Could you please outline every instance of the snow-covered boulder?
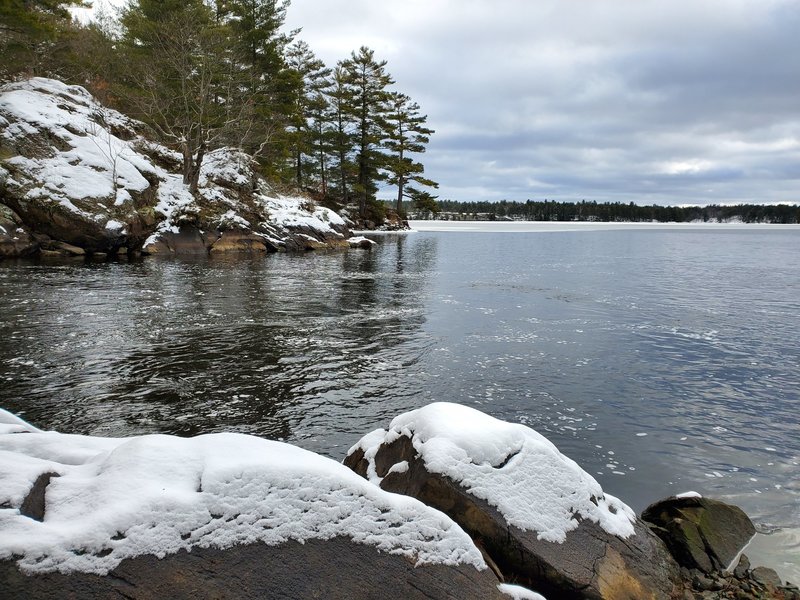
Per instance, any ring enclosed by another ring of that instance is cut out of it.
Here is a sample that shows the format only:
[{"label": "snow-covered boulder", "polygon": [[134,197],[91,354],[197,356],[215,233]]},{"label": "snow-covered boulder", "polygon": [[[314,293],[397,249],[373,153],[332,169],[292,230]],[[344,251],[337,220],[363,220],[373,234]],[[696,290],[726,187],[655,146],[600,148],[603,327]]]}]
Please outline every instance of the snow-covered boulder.
[{"label": "snow-covered boulder", "polygon": [[225,148],[210,151],[203,161],[198,192],[191,195],[180,174],[181,158],[177,153],[144,138],[144,125],[99,104],[85,89],[42,77],[0,86],[0,205],[11,209],[40,244],[50,238],[94,253],[144,252],[168,254],[220,252],[258,252],[336,247],[346,247],[347,225],[335,212],[319,207],[304,198],[287,197],[272,192],[254,168],[251,158],[239,151]]},{"label": "snow-covered boulder", "polygon": [[371,250],[377,243],[373,240],[370,239],[363,236],[355,236],[347,239],[350,248]]},{"label": "snow-covered boulder", "polygon": [[466,533],[446,515],[409,497],[387,493],[335,461],[289,445],[240,434],[211,434],[188,438],[160,435],[125,438],[102,438],[41,431],[0,409],[0,578],[3,597],[72,597],[191,598],[202,597],[259,598],[502,598],[497,580]]},{"label": "snow-covered boulder", "polygon": [[670,599],[678,588],[678,567],[663,544],[625,503],[604,492],[596,481],[540,434],[525,426],[500,421],[469,407],[447,403],[435,403],[395,418],[388,429],[369,433],[349,451],[345,464],[386,490],[410,495],[445,512],[481,543],[501,574],[554,598],[633,599]]}]

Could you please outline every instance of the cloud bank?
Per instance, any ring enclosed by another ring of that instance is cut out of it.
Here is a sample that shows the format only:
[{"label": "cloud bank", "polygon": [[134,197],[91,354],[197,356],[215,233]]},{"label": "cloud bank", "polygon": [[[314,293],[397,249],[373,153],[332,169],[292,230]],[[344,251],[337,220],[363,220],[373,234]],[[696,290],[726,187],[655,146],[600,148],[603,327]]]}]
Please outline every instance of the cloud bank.
[{"label": "cloud bank", "polygon": [[794,0],[448,0],[293,0],[287,15],[288,28],[303,27],[300,35],[329,66],[363,44],[373,48],[397,81],[397,87],[419,102],[436,132],[423,159],[427,174],[440,183],[439,197],[461,200],[587,200],[669,204],[800,202],[800,18],[800,4]]}]

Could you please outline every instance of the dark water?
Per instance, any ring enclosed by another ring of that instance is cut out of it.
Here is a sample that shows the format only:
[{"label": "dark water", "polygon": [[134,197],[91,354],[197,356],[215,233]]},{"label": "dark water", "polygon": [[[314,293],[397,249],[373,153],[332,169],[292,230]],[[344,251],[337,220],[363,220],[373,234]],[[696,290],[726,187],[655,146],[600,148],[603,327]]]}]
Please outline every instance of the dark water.
[{"label": "dark water", "polygon": [[0,262],[0,405],[42,427],[94,435],[129,435],[159,431],[186,435],[225,429],[290,441],[339,459],[357,438],[403,411],[437,400],[460,401],[507,420],[525,423],[542,432],[598,479],[604,488],[639,510],[656,498],[691,489],[737,502],[761,523],[798,530],[800,515],[800,230],[738,230],[424,233],[381,237],[377,250],[223,261],[148,260],[135,263]]}]

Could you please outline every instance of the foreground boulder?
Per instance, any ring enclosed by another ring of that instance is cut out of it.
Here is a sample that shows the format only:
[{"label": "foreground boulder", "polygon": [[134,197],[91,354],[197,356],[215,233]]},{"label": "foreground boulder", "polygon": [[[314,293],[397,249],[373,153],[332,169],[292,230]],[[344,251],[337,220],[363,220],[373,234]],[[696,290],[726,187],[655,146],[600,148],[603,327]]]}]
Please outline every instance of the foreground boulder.
[{"label": "foreground boulder", "polygon": [[501,576],[524,584],[552,598],[629,599],[669,599],[682,592],[677,565],[661,542],[626,504],[603,492],[597,482],[541,435],[522,425],[505,423],[462,405],[436,403],[394,418],[388,431],[378,430],[368,435],[351,449],[344,463],[385,490],[411,495],[447,514],[474,538]]},{"label": "foreground boulder", "polygon": [[680,565],[689,569],[696,569],[708,573],[724,570],[728,567],[755,534],[755,527],[746,514],[739,508],[721,501],[702,497],[696,494],[691,494],[681,497],[672,497],[653,504],[643,511],[641,518],[654,526],[653,530],[665,543],[674,557]]},{"label": "foreground boulder", "polygon": [[223,147],[208,153],[202,164],[198,191],[192,194],[182,180],[180,154],[146,139],[144,125],[98,103],[84,88],[41,77],[0,86],[0,256],[24,256],[34,251],[76,253],[62,250],[61,243],[91,254],[113,255],[143,252],[169,255],[243,252],[247,253],[339,247],[347,247],[348,229],[340,215],[305,198],[275,194],[258,174],[252,159],[240,151]]},{"label": "foreground boulder", "polygon": [[412,498],[386,493],[334,461],[289,445],[238,434],[214,434],[188,438],[160,435],[115,439],[42,432],[0,409],[0,596],[12,598],[275,598],[300,599],[321,597],[343,599],[396,597],[430,599],[509,598],[498,589],[498,581],[464,531],[445,515]]}]

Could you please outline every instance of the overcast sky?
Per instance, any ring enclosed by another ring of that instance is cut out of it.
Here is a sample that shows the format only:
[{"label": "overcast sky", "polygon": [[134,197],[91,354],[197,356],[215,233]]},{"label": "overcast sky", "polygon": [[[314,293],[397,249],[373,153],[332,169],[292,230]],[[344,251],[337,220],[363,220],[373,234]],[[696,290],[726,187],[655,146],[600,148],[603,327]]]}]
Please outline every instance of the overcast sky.
[{"label": "overcast sky", "polygon": [[439,197],[461,200],[587,200],[669,204],[703,204],[723,202],[800,203],[800,1],[789,0],[291,0],[286,26],[303,29],[300,35],[330,67],[362,44],[372,48],[396,80],[396,88],[419,102],[435,133],[423,159],[427,175],[440,182]]}]

